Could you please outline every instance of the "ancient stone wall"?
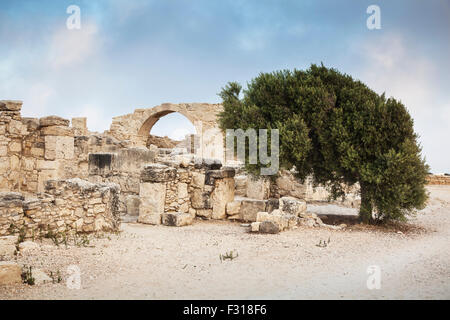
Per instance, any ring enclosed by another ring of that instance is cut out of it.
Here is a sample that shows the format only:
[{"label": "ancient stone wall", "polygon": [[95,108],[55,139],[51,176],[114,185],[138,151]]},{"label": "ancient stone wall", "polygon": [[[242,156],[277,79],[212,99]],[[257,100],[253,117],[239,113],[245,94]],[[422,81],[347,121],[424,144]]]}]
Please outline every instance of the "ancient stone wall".
[{"label": "ancient stone wall", "polygon": [[89,153],[88,158],[88,180],[95,183],[106,182],[110,182],[118,184],[121,190],[119,197],[119,207],[122,217],[125,221],[136,221],[139,214],[139,204],[140,182],[141,172],[145,164],[152,163],[155,159],[155,152],[144,148],[129,148],[127,149],[116,149],[116,152]]},{"label": "ancient stone wall", "polygon": [[140,194],[139,222],[151,224],[158,224],[165,223],[179,225],[191,220],[196,216],[205,219],[221,219],[226,218],[226,204],[234,200],[234,168],[221,168],[221,164],[216,162],[208,164],[204,162],[200,164],[196,163],[194,159],[189,160],[185,160],[146,165],[141,173]]},{"label": "ancient stone wall", "polygon": [[118,196],[120,189],[116,184],[94,184],[77,178],[66,180],[48,180],[45,185],[45,193],[41,193],[33,198],[25,197],[22,193],[12,192],[0,192],[0,235],[14,234],[25,231],[27,237],[36,236],[40,233],[49,231],[56,232],[77,231],[81,232],[112,231],[118,230],[120,224],[119,213],[117,208]]},{"label": "ancient stone wall", "polygon": [[197,140],[199,145],[195,147],[196,155],[205,158],[224,160],[224,149],[222,132],[218,126],[217,119],[218,113],[222,111],[223,107],[219,104],[193,103],[172,104],[166,103],[152,108],[144,109],[136,109],[133,113],[113,118],[110,130],[104,133],[127,143],[131,146],[146,146],[151,129],[156,122],[162,117],[173,112],[179,112],[192,122],[196,130]]},{"label": "ancient stone wall", "polygon": [[428,175],[427,180],[427,184],[432,185],[450,185],[450,176],[442,175]]}]

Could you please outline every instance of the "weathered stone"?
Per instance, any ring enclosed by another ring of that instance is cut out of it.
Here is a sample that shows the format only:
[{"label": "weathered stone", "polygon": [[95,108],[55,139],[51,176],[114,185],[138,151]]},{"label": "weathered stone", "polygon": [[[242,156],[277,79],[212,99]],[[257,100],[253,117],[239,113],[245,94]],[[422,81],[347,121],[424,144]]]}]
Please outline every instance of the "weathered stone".
[{"label": "weathered stone", "polygon": [[143,170],[141,174],[141,181],[144,182],[166,182],[175,179],[177,170],[176,169],[176,168],[165,166],[167,165],[156,164],[152,164],[150,165],[146,165]]},{"label": "weathered stone", "polygon": [[22,107],[23,102],[22,101],[10,100],[1,100],[0,103],[0,111],[20,111]]},{"label": "weathered stone", "polygon": [[256,222],[257,213],[265,210],[266,205],[265,201],[261,200],[242,200],[240,211],[243,220],[251,222]]},{"label": "weathered stone", "polygon": [[24,199],[24,198],[23,194],[16,192],[0,192],[0,201],[12,201],[16,200],[23,201]]},{"label": "weathered stone", "polygon": [[215,182],[215,188],[211,195],[211,202],[213,209],[212,215],[212,219],[222,219],[226,217],[226,203],[233,201],[234,197],[234,179],[230,178],[225,178],[223,179],[217,179]]},{"label": "weathered stone", "polygon": [[66,119],[56,116],[47,116],[39,119],[39,123],[41,127],[56,126],[69,126],[70,121]]},{"label": "weathered stone", "polygon": [[264,221],[260,223],[259,227],[259,231],[260,233],[264,233],[275,234],[280,232],[279,226],[275,222],[269,221]]},{"label": "weathered stone", "polygon": [[73,136],[73,131],[71,128],[63,126],[46,126],[48,127],[43,127],[41,131],[42,135],[47,136]]},{"label": "weathered stone", "polygon": [[259,229],[261,222],[255,222],[251,223],[251,232],[259,232]]},{"label": "weathered stone", "polygon": [[228,202],[226,206],[226,211],[227,215],[232,216],[236,215],[240,215],[240,213],[241,201],[231,201],[233,202]]},{"label": "weathered stone", "polygon": [[268,199],[266,205],[266,211],[270,213],[275,210],[278,209],[279,209],[279,199],[278,199],[270,198],[272,199]]},{"label": "weathered stone", "polygon": [[234,177],[235,181],[235,195],[245,197],[247,192],[247,179],[248,179],[247,175],[238,175]]},{"label": "weathered stone", "polygon": [[127,215],[132,216],[139,216],[140,198],[139,196],[135,195],[128,195],[126,198],[125,202]]},{"label": "weathered stone", "polygon": [[45,136],[45,159],[49,160],[62,159],[73,159],[74,155],[74,138],[67,136]]},{"label": "weathered stone", "polygon": [[179,227],[188,225],[192,224],[193,220],[193,218],[190,214],[177,212],[178,213],[164,213],[162,216],[162,224],[168,226],[174,226]]},{"label": "weathered stone", "polygon": [[193,208],[198,209],[208,209],[212,208],[211,203],[211,199],[209,193],[204,192],[200,189],[194,189],[192,193],[191,194],[191,204]]},{"label": "weathered stone", "polygon": [[212,215],[212,209],[197,209],[196,211],[196,215],[203,218],[210,219]]},{"label": "weathered stone", "polygon": [[138,221],[144,223],[155,224],[159,224],[161,214],[164,213],[164,208],[166,192],[166,187],[164,183],[155,183],[145,182],[140,184],[140,191],[139,195],[140,197],[139,216]]},{"label": "weathered stone", "polygon": [[192,175],[192,182],[191,184],[193,187],[203,189],[203,188],[205,184],[205,174],[196,172],[193,172]]},{"label": "weathered stone", "polygon": [[306,202],[292,197],[281,197],[279,201],[279,207],[283,212],[294,215],[299,216],[303,213],[306,212],[307,207]]},{"label": "weathered stone", "polygon": [[0,261],[0,285],[8,285],[22,282],[22,280],[21,276],[22,272],[21,268],[18,264],[14,262]]},{"label": "weathered stone", "polygon": [[247,191],[246,196],[249,198],[261,200],[267,199],[269,198],[270,188],[270,182],[268,178],[262,177],[254,178],[256,177],[249,176],[248,180],[247,181]]},{"label": "weathered stone", "polygon": [[178,194],[178,198],[183,199],[188,197],[189,196],[188,191],[188,185],[185,183],[178,183],[177,188]]},{"label": "weathered stone", "polygon": [[162,214],[150,214],[140,213],[138,220],[138,222],[145,224],[158,225],[162,224],[161,223],[161,218]]}]

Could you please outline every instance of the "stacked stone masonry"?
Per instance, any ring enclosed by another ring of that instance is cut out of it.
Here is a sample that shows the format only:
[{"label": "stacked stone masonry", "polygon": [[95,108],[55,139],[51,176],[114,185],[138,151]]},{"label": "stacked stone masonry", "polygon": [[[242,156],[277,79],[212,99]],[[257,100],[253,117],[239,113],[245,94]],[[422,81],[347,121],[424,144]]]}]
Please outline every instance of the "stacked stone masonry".
[{"label": "stacked stone masonry", "polygon": [[46,182],[45,193],[39,193],[34,198],[26,197],[21,193],[15,192],[0,192],[0,236],[22,232],[28,237],[36,236],[41,233],[51,231],[55,233],[73,231],[81,232],[110,231],[118,230],[120,223],[120,217],[117,209],[119,186],[112,184],[95,184],[76,178],[67,180],[50,180]]}]

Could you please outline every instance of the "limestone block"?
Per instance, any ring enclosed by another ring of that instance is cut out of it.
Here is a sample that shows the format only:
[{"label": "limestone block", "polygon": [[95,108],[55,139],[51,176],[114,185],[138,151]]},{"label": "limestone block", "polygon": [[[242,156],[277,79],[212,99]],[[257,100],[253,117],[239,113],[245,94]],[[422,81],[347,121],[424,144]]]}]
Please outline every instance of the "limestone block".
[{"label": "limestone block", "polygon": [[247,192],[247,182],[248,176],[246,175],[237,175],[239,176],[235,176],[235,195],[245,197]]},{"label": "limestone block", "polygon": [[271,221],[263,221],[265,222],[261,222],[259,226],[259,231],[260,233],[264,233],[275,234],[280,232],[280,230],[277,224]]},{"label": "limestone block", "polygon": [[73,159],[74,155],[74,138],[66,136],[45,136],[45,159],[49,160],[62,159]]},{"label": "limestone block", "polygon": [[162,214],[147,214],[143,213],[143,214],[140,213],[138,220],[139,223],[155,225],[160,225],[161,223],[161,218]]},{"label": "limestone block", "polygon": [[191,186],[194,186],[192,187],[203,189],[203,188],[205,184],[205,174],[196,172],[193,172],[192,175],[192,181]]},{"label": "limestone block", "polygon": [[189,196],[188,191],[188,185],[185,183],[178,183],[177,190],[178,188],[178,198],[181,199],[187,198]]},{"label": "limestone block", "polygon": [[7,156],[8,152],[8,147],[5,145],[1,145],[0,148],[0,157],[4,157]]},{"label": "limestone block", "polygon": [[13,141],[9,143],[9,152],[14,153],[20,153],[22,150],[22,145],[20,141]]},{"label": "limestone block", "polygon": [[188,225],[192,224],[193,220],[193,218],[190,214],[186,213],[183,213],[178,212],[174,213],[164,213],[162,216],[162,224],[168,226],[175,226],[179,227]]},{"label": "limestone block", "polygon": [[160,224],[161,215],[164,211],[164,207],[166,194],[166,188],[165,183],[155,183],[145,182],[140,184],[140,191],[139,198],[140,196],[139,216],[138,221],[143,223],[156,224]]},{"label": "limestone block", "polygon": [[214,185],[215,180],[217,179],[234,178],[235,174],[235,170],[229,167],[225,167],[219,170],[207,170],[205,176],[205,184],[210,185]]},{"label": "limestone block", "polygon": [[226,218],[226,203],[233,201],[234,197],[234,192],[235,188],[234,183],[234,179],[230,177],[231,178],[217,179],[215,182],[215,187],[211,195],[211,203],[213,210],[212,215],[212,219],[222,219]]},{"label": "limestone block", "polygon": [[127,215],[134,216],[139,216],[140,197],[135,195],[128,195],[126,198],[125,203]]},{"label": "limestone block", "polygon": [[210,219],[212,215],[212,209],[200,209],[196,210],[196,215],[203,218],[208,219]]},{"label": "limestone block", "polygon": [[87,126],[87,118],[85,117],[77,117],[71,119],[72,127],[74,131],[74,134],[78,136],[85,135],[88,133]]},{"label": "limestone block", "polygon": [[20,121],[15,120],[11,120],[9,123],[8,128],[9,133],[15,135],[26,135],[27,131],[27,127]]},{"label": "limestone block", "polygon": [[259,229],[261,222],[254,222],[250,224],[251,228],[251,232],[259,232]]},{"label": "limestone block", "polygon": [[146,165],[142,171],[141,176],[141,182],[165,182],[173,180],[176,178],[176,172],[177,172],[176,168],[170,167],[160,164],[149,164],[151,165]]},{"label": "limestone block", "polygon": [[261,200],[268,199],[270,192],[270,183],[269,179],[262,177],[257,178],[250,176],[247,180],[247,191],[246,193],[248,198],[256,199]]},{"label": "limestone block", "polygon": [[242,200],[240,211],[242,216],[242,219],[246,221],[256,222],[257,214],[258,212],[265,211],[266,204],[265,201],[261,200]]},{"label": "limestone block", "polygon": [[291,197],[281,197],[279,201],[279,207],[283,212],[294,215],[299,216],[303,213],[306,212],[307,206],[305,201],[301,200]]},{"label": "limestone block", "polygon": [[41,127],[54,126],[69,126],[70,121],[66,119],[56,116],[47,116],[39,119],[39,123]]},{"label": "limestone block", "polygon": [[21,268],[17,263],[13,262],[1,261],[0,264],[0,285],[8,285],[22,282],[21,274],[22,272]]},{"label": "limestone block", "polygon": [[16,155],[11,155],[10,160],[10,167],[12,171],[19,171],[20,169],[20,160],[18,156]]},{"label": "limestone block", "polygon": [[2,173],[5,172],[10,169],[10,159],[7,157],[1,157],[0,160],[0,169]]},{"label": "limestone block", "polygon": [[46,126],[48,127],[43,127],[41,131],[41,134],[45,136],[73,136],[73,131],[71,128],[63,126]]},{"label": "limestone block", "polygon": [[0,111],[20,111],[22,107],[22,101],[8,100],[1,100],[0,103]]},{"label": "limestone block", "polygon": [[56,170],[43,170],[38,173],[38,192],[43,192],[45,191],[45,187],[46,181],[56,179]]},{"label": "limestone block", "polygon": [[191,204],[193,208],[198,209],[208,209],[212,208],[211,205],[211,201],[209,193],[204,192],[200,189],[194,189],[191,194]]},{"label": "limestone block", "polygon": [[267,200],[266,209],[265,211],[269,212],[269,213],[277,209],[279,209],[279,199],[272,198]]},{"label": "limestone block", "polygon": [[240,215],[240,213],[241,201],[231,201],[233,202],[228,202],[226,206],[226,211],[227,215],[232,216],[236,215]]},{"label": "limestone block", "polygon": [[39,159],[38,161],[37,159],[37,167],[35,167],[39,170],[56,170],[58,167],[58,163],[57,161],[49,160],[43,160]]}]

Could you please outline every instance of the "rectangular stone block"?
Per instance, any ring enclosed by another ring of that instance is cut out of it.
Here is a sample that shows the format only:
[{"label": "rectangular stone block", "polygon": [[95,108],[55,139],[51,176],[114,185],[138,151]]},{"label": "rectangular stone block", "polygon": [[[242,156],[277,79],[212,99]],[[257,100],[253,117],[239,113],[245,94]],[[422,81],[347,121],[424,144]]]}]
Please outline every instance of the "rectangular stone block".
[{"label": "rectangular stone block", "polygon": [[140,212],[139,219],[138,217],[138,222],[141,223],[155,225],[160,225],[161,223],[161,214],[147,214],[144,212]]},{"label": "rectangular stone block", "polygon": [[164,213],[162,216],[162,224],[168,226],[174,226],[179,227],[188,225],[192,224],[193,220],[193,216],[187,213],[181,213],[177,212],[175,213]]},{"label": "rectangular stone block", "polygon": [[242,200],[240,211],[242,216],[243,220],[247,221],[256,222],[257,217],[257,213],[265,210],[266,204],[264,200]]}]

